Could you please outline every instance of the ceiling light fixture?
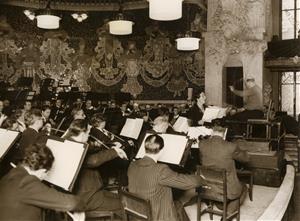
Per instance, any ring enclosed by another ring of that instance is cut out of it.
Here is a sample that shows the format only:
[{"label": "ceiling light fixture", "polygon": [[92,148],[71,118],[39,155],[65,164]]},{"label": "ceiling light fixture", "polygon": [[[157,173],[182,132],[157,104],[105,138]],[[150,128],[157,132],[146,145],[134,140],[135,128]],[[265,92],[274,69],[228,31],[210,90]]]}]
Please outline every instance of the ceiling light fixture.
[{"label": "ceiling light fixture", "polygon": [[148,0],[149,2],[149,17],[154,20],[165,21],[176,20],[181,18],[182,16],[182,4],[183,0]]},{"label": "ceiling light fixture", "polygon": [[187,7],[187,29],[183,37],[180,37],[176,39],[177,45],[177,50],[184,51],[189,51],[198,50],[199,48],[199,46],[200,38],[194,37],[192,32],[190,30],[190,9],[189,4]]},{"label": "ceiling light fixture", "polygon": [[134,24],[134,22],[125,19],[125,17],[123,13],[123,2],[124,1],[120,0],[120,5],[119,12],[115,20],[108,22],[109,26],[109,30],[110,34],[117,35],[127,35],[132,34],[132,28]]},{"label": "ceiling light fixture", "polygon": [[35,18],[35,13],[32,11],[27,9],[23,11],[26,16],[31,20],[34,20]]},{"label": "ceiling light fixture", "polygon": [[79,22],[81,22],[87,19],[88,17],[87,13],[75,13],[71,14],[72,17]]},{"label": "ceiling light fixture", "polygon": [[57,29],[59,28],[60,20],[61,18],[53,12],[50,8],[50,6],[51,0],[49,0],[47,3],[46,8],[45,10],[41,10],[37,16],[36,15],[37,23],[37,27],[45,29]]}]

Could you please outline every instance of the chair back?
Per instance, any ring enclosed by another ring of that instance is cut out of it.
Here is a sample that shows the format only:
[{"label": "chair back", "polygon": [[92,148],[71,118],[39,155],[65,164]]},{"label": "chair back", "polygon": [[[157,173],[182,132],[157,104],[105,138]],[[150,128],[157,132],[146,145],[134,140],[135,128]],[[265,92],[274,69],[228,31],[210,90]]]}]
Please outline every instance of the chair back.
[{"label": "chair back", "polygon": [[270,120],[273,107],[274,103],[273,100],[270,99],[268,106],[268,107],[266,115],[266,119],[269,121]]},{"label": "chair back", "polygon": [[120,188],[119,193],[123,208],[123,211],[125,215],[126,220],[128,220],[128,217],[131,217],[144,220],[151,221],[152,219],[151,205],[149,200],[146,200],[142,198],[137,195],[121,189]]},{"label": "chair back", "polygon": [[208,188],[202,187],[200,187],[199,192],[201,199],[205,199],[220,202],[226,202],[227,198],[227,185],[226,170],[213,167],[198,166],[197,169],[197,175],[201,175],[205,177],[207,184]]}]

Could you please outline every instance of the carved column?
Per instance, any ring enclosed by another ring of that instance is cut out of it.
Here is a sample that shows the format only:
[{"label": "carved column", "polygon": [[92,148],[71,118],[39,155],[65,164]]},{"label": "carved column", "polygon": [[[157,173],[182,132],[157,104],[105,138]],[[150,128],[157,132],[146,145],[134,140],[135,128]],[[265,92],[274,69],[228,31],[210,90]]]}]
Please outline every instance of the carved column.
[{"label": "carved column", "polygon": [[266,24],[266,12],[268,4],[270,0],[245,0],[241,1],[233,0],[210,0],[208,3],[208,24],[207,33],[204,34],[205,40],[205,88],[209,103],[220,106],[226,102],[224,94],[227,89],[225,86],[225,79],[223,74],[223,70],[225,63],[232,63],[231,60],[236,59],[243,65],[244,79],[250,76],[255,78],[258,85],[262,88],[263,82],[263,53],[267,48],[266,40],[264,39],[264,35]]}]

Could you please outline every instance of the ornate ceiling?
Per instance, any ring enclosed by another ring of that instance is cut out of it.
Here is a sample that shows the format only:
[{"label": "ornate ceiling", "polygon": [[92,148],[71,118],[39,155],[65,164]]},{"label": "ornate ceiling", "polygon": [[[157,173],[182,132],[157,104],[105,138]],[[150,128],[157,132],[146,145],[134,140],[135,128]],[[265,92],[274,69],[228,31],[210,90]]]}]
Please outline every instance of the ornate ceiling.
[{"label": "ornate ceiling", "polygon": [[[59,10],[76,11],[115,11],[119,10],[119,4],[120,0],[51,0],[51,9]],[[2,0],[0,4],[4,4],[38,9],[41,8],[45,8],[48,0]],[[148,7],[148,3],[147,0],[123,0],[124,10],[128,10],[143,9]],[[189,3],[194,4],[201,8],[201,9],[206,10],[206,5],[207,0],[185,0],[184,3]]]}]

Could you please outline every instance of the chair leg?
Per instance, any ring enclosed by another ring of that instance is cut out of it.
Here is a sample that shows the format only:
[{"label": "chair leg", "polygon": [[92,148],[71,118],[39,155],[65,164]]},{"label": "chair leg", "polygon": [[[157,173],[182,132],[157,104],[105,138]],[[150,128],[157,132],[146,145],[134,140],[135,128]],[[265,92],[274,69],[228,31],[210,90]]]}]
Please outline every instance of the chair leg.
[{"label": "chair leg", "polygon": [[[210,210],[213,210],[213,204],[210,200],[209,205]],[[214,213],[210,212],[209,213],[210,220],[213,220],[213,214]]]},{"label": "chair leg", "polygon": [[238,204],[239,202],[238,207],[237,220],[238,221],[240,221],[240,202],[241,204],[240,199],[239,197],[239,201]]},{"label": "chair leg", "polygon": [[197,221],[201,221],[201,199],[198,195],[197,204]]},{"label": "chair leg", "polygon": [[253,172],[250,177],[249,190],[249,195],[250,201],[253,201]]},{"label": "chair leg", "polygon": [[222,220],[225,221],[227,220],[227,203],[226,200],[223,204],[223,213]]}]

